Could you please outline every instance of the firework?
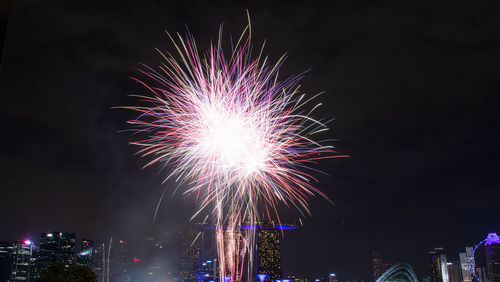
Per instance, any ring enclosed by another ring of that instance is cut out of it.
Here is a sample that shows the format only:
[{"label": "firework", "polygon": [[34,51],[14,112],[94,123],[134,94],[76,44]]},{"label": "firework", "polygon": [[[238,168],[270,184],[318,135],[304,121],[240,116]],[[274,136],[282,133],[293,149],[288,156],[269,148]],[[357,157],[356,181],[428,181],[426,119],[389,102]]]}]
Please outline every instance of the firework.
[{"label": "firework", "polygon": [[139,70],[148,80],[134,79],[148,89],[148,95],[138,96],[146,106],[125,107],[140,112],[140,117],[129,122],[137,132],[148,136],[142,140],[131,143],[139,147],[138,154],[149,159],[146,166],[157,165],[170,168],[166,178],[183,185],[185,194],[195,196],[200,206],[193,217],[204,211],[211,215],[212,222],[216,228],[216,238],[221,277],[229,277],[233,280],[241,280],[245,256],[252,262],[253,230],[242,232],[239,227],[243,224],[258,224],[264,221],[272,221],[280,224],[278,209],[279,204],[295,207],[308,214],[308,198],[315,194],[324,195],[312,186],[313,177],[307,173],[308,166],[319,159],[338,157],[331,147],[314,140],[314,135],[328,129],[322,121],[311,118],[310,114],[318,105],[305,109],[314,97],[308,98],[299,91],[300,74],[283,80],[278,79],[278,71],[284,59],[280,58],[275,64],[270,64],[267,57],[262,57],[262,49],[252,59],[251,30],[249,23],[237,42],[232,46],[229,56],[222,51],[222,27],[219,32],[217,43],[210,46],[207,52],[200,54],[191,34],[187,33],[184,37],[178,34],[176,39],[167,33],[176,48],[177,54],[159,52],[165,61],[155,68],[144,66]]}]

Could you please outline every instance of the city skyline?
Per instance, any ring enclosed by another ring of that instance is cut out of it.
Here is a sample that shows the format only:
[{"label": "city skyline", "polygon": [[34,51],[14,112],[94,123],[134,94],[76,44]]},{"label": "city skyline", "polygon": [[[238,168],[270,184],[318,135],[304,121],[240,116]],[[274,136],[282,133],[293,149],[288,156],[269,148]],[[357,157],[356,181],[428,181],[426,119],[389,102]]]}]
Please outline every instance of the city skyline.
[{"label": "city skyline", "polygon": [[[87,265],[96,273],[98,281],[155,281],[163,279],[179,279],[183,281],[211,281],[220,275],[215,253],[207,251],[213,243],[208,239],[216,229],[212,226],[201,223],[197,223],[184,226],[178,237],[178,241],[168,243],[150,236],[145,238],[137,247],[143,252],[130,252],[128,241],[110,238],[108,242],[94,244],[94,240],[86,238],[78,238],[76,234],[56,231],[40,233],[39,240],[28,238],[10,243],[0,240],[0,279],[12,274],[13,280],[16,276],[29,277],[29,281],[36,281],[44,269],[56,262],[61,262],[68,267],[74,265]],[[500,237],[495,233],[488,233],[485,239],[479,242],[473,247],[465,246],[460,254],[447,252],[444,247],[436,247],[429,252],[430,263],[428,271],[421,273],[415,273],[411,265],[400,261],[384,261],[383,251],[372,250],[372,279],[365,280],[349,277],[342,273],[336,272],[299,275],[292,269],[283,269],[281,265],[282,251],[280,244],[282,231],[297,228],[289,225],[277,226],[263,224],[256,226],[241,226],[240,232],[256,229],[256,261],[251,276],[260,281],[273,281],[287,279],[300,279],[294,281],[325,281],[334,279],[336,281],[373,281],[382,282],[391,277],[402,275],[415,281],[450,282],[464,282],[477,280],[495,282],[500,276]],[[479,252],[484,258],[475,253],[479,249],[485,249]],[[176,244],[181,249],[175,249]],[[174,258],[181,257],[180,261]],[[475,269],[474,274],[470,269]]]},{"label": "city skyline", "polygon": [[142,93],[139,86],[130,79],[140,63],[155,65],[160,61],[153,48],[173,51],[164,30],[183,33],[186,26],[197,37],[199,50],[205,50],[223,22],[226,34],[238,34],[247,23],[246,8],[252,18],[252,36],[257,45],[267,39],[270,47],[263,50],[274,62],[287,51],[288,59],[282,70],[284,77],[306,71],[303,86],[311,96],[324,90],[317,116],[334,119],[323,139],[334,139],[335,150],[351,158],[320,161],[317,168],[318,187],[333,203],[319,197],[312,199],[310,217],[281,206],[284,222],[294,222],[301,228],[285,233],[281,241],[283,270],[294,269],[297,275],[335,272],[354,279],[372,279],[372,250],[381,250],[384,262],[408,262],[418,274],[427,272],[429,251],[442,246],[450,258],[460,259],[458,254],[466,252],[465,246],[473,246],[487,234],[500,231],[498,216],[500,150],[497,145],[500,140],[500,92],[499,3],[492,1],[477,3],[398,3],[363,1],[309,3],[291,0],[285,5],[271,2],[237,3],[195,1],[168,3],[157,1],[138,3],[117,1],[91,2],[12,1],[11,9],[2,9],[2,23],[6,24],[0,70],[0,90],[3,106],[0,113],[4,126],[1,150],[2,164],[2,185],[0,197],[0,240],[12,241],[37,238],[41,232],[69,231],[101,243],[126,237],[132,249],[150,235],[172,243],[185,223],[189,222],[195,207],[194,200],[185,200],[174,182],[163,183],[166,172],[150,168],[140,169],[147,163],[133,155],[125,122],[136,116],[113,107],[129,105],[134,101],[126,95]]}]

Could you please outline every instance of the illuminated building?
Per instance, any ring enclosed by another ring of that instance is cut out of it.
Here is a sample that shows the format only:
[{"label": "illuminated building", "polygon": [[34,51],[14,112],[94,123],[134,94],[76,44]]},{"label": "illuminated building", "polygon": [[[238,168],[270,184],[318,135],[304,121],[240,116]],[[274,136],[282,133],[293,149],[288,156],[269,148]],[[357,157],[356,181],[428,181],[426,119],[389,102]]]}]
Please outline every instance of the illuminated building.
[{"label": "illuminated building", "polygon": [[60,233],[58,232],[52,232],[50,233],[42,233],[40,241],[40,247],[38,263],[38,267],[40,272],[47,268],[58,260]]},{"label": "illuminated building", "polygon": [[147,256],[143,257],[144,265],[146,269],[146,277],[147,281],[169,281],[172,277],[172,270],[169,265],[170,265],[170,260],[167,258],[169,249],[167,248],[167,244],[160,242],[156,240],[152,237],[148,237],[146,240],[148,245],[147,252]]},{"label": "illuminated building", "polygon": [[260,282],[264,282],[269,275],[267,274],[257,274],[257,278],[259,281]]},{"label": "illuminated building", "polygon": [[127,242],[123,240],[119,240],[117,243],[113,243],[111,247],[110,260],[109,265],[110,281],[128,281],[129,277],[128,268],[128,257]]},{"label": "illuminated building", "polygon": [[[249,231],[251,231],[246,228],[242,227],[242,228],[233,230],[227,229],[223,231],[224,245],[226,263],[226,269],[231,268],[230,261],[234,264],[232,265],[240,266],[243,259],[240,252],[243,247],[243,243],[241,238],[246,238]],[[245,273],[241,273],[241,268],[236,267],[233,274],[236,281],[240,281],[244,274]]]},{"label": "illuminated building", "polygon": [[376,281],[377,282],[395,281],[399,281],[418,282],[418,279],[412,267],[408,264],[403,263],[399,263],[392,266],[381,275]]},{"label": "illuminated building", "polygon": [[[477,277],[482,281],[485,282],[489,282],[487,277],[488,277],[486,270],[484,267],[476,267],[476,268],[475,272]],[[474,281],[477,281],[475,278]]]},{"label": "illuminated building", "polygon": [[182,253],[180,264],[180,272],[179,274],[182,281],[190,281],[194,282],[197,281],[196,273],[198,269],[201,256],[202,249],[203,233],[199,231],[197,226],[190,225],[185,227],[183,231],[182,230],[180,234]]},{"label": "illuminated building", "polygon": [[269,274],[265,281],[270,281],[274,279],[279,279],[283,277],[282,270],[280,248],[281,231],[271,225],[261,225],[257,230],[257,274]]},{"label": "illuminated building", "polygon": [[33,250],[35,247],[30,240],[25,240],[23,241],[17,241],[14,243],[0,242],[0,281],[25,281],[32,280],[32,266],[33,268],[32,260]]},{"label": "illuminated building", "polygon": [[74,233],[60,233],[58,260],[59,261],[63,262],[67,267],[71,265],[75,264],[75,256],[76,238],[76,234]]},{"label": "illuminated building", "polygon": [[104,281],[105,259],[106,259],[105,254],[105,245],[103,242],[102,244],[96,245],[93,249],[93,253],[92,257],[91,266],[92,270],[96,273],[97,277],[97,281]]},{"label": "illuminated building", "polygon": [[[269,223],[262,224],[252,225],[245,224],[240,226],[239,230],[235,230],[233,234],[224,229],[224,245],[230,242],[240,246],[231,246],[235,248],[241,248],[241,243],[236,238],[247,237],[240,234],[247,232],[254,232],[256,247],[255,251],[256,259],[253,270],[243,269],[243,273],[235,273],[236,280],[249,274],[261,281],[294,281],[290,279],[283,278],[281,262],[280,243],[282,230],[292,230],[298,227],[288,224],[280,225],[276,225]],[[197,281],[188,279],[196,279],[196,275],[189,276],[189,273],[195,273],[194,266],[198,269],[202,269],[201,260],[204,231],[209,230],[215,230],[215,226],[203,224],[192,225],[180,234],[183,246],[183,257],[181,261],[181,280],[186,281]],[[232,255],[236,265],[242,259],[237,251],[232,254],[226,254],[226,258]],[[220,264],[216,266],[220,269]],[[253,273],[246,273],[250,271]]]},{"label": "illuminated building", "polygon": [[330,275],[329,273],[329,282],[337,282],[337,278],[335,273],[331,273]]},{"label": "illuminated building", "polygon": [[45,233],[41,233],[40,246],[39,255],[37,265],[40,272],[48,267],[57,261],[61,261],[67,266],[73,265],[75,262],[75,249],[76,237],[75,233],[62,233],[55,231],[56,232]]},{"label": "illuminated building", "polygon": [[461,269],[460,264],[458,260],[454,259],[449,262],[447,262],[447,268],[449,280],[451,282],[460,282],[462,281],[461,276]]},{"label": "illuminated building", "polygon": [[18,241],[14,243],[13,255],[12,262],[12,268],[11,281],[26,281],[30,279],[30,272],[33,243],[29,240],[25,240],[23,241]]},{"label": "illuminated building", "polygon": [[441,248],[434,248],[434,250],[429,252],[430,258],[431,281],[436,282],[448,282],[449,280],[446,253],[445,255],[444,250],[441,246]]},{"label": "illuminated building", "polygon": [[374,250],[372,251],[372,255],[373,273],[372,271],[373,280],[375,280],[379,277],[381,276],[384,271],[384,267],[382,259],[382,255],[380,251],[376,250]]},{"label": "illuminated building", "polygon": [[490,282],[500,282],[500,237],[495,233],[489,233],[484,244],[485,249],[487,269],[488,277]]},{"label": "illuminated building", "polygon": [[8,242],[0,242],[0,281],[8,281],[10,278],[12,271],[12,255],[14,247],[12,243]]},{"label": "illuminated building", "polygon": [[466,252],[464,253],[459,253],[459,258],[461,269],[461,276],[463,281],[466,282],[472,282],[473,275],[473,271],[471,268],[470,260],[472,256],[473,263],[474,263],[474,259],[472,255],[473,253],[473,248],[471,247],[466,247]]},{"label": "illuminated building", "polygon": [[31,250],[32,253],[30,261],[30,281],[37,281],[40,277],[40,271],[38,267],[39,251],[39,246],[32,244],[31,247],[32,247]]},{"label": "illuminated building", "polygon": [[81,265],[85,265],[91,267],[92,263],[93,247],[93,241],[88,239],[83,239],[81,245],[81,250],[77,255],[77,263]]},{"label": "illuminated building", "polygon": [[217,259],[213,259],[209,260],[206,260],[201,263],[196,275],[197,276],[197,280],[198,282],[205,281],[217,281],[218,279],[218,273],[219,269],[218,268]]}]

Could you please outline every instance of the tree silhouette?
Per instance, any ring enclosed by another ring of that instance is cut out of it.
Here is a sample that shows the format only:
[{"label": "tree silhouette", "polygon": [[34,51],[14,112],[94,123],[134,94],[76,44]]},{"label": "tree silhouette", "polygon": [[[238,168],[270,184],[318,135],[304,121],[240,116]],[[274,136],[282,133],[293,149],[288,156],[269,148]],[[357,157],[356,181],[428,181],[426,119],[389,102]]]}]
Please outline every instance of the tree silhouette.
[{"label": "tree silhouette", "polygon": [[74,265],[67,267],[61,262],[56,262],[50,266],[46,269],[42,271],[41,276],[38,282],[97,282],[97,277],[90,267],[81,265]]}]

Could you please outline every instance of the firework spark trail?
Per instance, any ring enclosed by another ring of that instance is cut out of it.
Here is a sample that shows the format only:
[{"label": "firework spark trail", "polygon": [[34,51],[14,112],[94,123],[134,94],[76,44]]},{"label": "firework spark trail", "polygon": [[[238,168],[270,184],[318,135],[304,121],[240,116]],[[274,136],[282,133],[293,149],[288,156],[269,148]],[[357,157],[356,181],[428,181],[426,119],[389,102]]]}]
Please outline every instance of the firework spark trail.
[{"label": "firework spark trail", "polygon": [[216,228],[216,239],[222,279],[227,276],[240,281],[243,270],[243,260],[247,253],[252,259],[254,229],[241,233],[240,226],[245,223],[256,224],[265,220],[279,222],[278,205],[282,203],[308,213],[308,198],[316,194],[324,195],[310,184],[314,178],[302,170],[319,159],[337,157],[331,146],[326,146],[312,139],[313,135],[328,129],[324,123],[309,117],[313,109],[307,113],[303,106],[311,101],[298,91],[301,75],[278,81],[278,71],[284,59],[280,58],[276,64],[269,64],[267,57],[262,57],[262,49],[255,59],[251,59],[250,23],[232,50],[230,58],[224,55],[221,42],[222,28],[216,45],[212,44],[205,56],[200,56],[193,38],[188,32],[184,38],[177,33],[177,41],[168,33],[178,53],[179,60],[171,54],[159,52],[165,60],[156,70],[145,66],[140,70],[152,83],[133,78],[149,90],[150,96],[136,96],[148,106],[125,107],[142,113],[137,119],[129,121],[139,133],[148,134],[146,139],[130,143],[140,147],[138,154],[151,159],[145,166],[158,165],[172,169],[166,179],[172,179],[189,187],[183,193],[196,197],[200,206],[193,218],[203,211],[211,212]]}]

